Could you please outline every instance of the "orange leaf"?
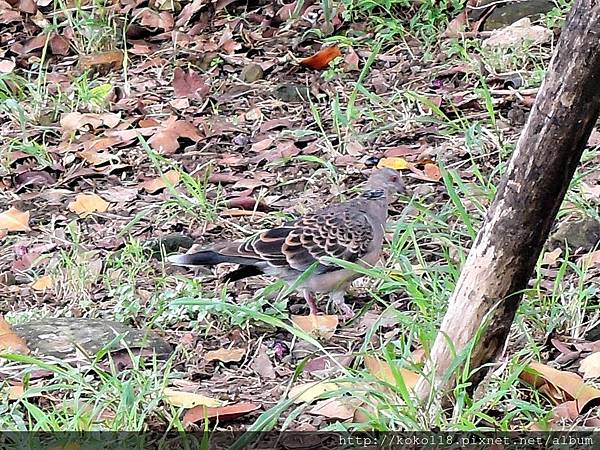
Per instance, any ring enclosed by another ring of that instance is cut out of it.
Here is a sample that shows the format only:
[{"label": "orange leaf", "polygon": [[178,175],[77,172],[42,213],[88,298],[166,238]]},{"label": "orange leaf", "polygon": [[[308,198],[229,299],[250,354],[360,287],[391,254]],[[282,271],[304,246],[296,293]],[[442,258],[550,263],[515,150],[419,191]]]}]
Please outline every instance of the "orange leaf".
[{"label": "orange leaf", "polygon": [[197,406],[187,411],[183,418],[183,424],[186,425],[207,419],[214,418],[218,418],[219,421],[224,421],[231,420],[259,409],[262,406],[252,403],[241,403],[222,407],[215,407]]},{"label": "orange leaf", "polygon": [[347,420],[353,418],[356,411],[362,402],[360,399],[355,399],[347,397],[343,397],[338,399],[334,398],[322,400],[317,402],[314,407],[309,410],[310,414],[322,416],[330,419]]},{"label": "orange leaf", "polygon": [[584,412],[587,405],[594,400],[600,399],[600,390],[586,384],[580,376],[574,373],[565,371],[561,371],[540,363],[533,362],[521,373],[520,378],[540,390],[544,387],[547,392],[549,386],[566,394],[567,400],[576,400],[578,408],[580,413]]},{"label": "orange leaf", "polygon": [[311,68],[311,69],[320,70],[326,69],[331,61],[337,57],[341,56],[341,52],[337,45],[332,45],[321,50],[315,54],[307,58],[305,58],[300,61],[300,65]]},{"label": "orange leaf", "polygon": [[438,166],[434,165],[436,164],[427,163],[424,167],[424,174],[433,181],[435,182],[439,181],[442,177],[441,172]]},{"label": "orange leaf", "polygon": [[18,336],[13,332],[9,324],[4,319],[0,314],[0,353],[5,351],[23,354],[27,354],[30,352],[25,342]]},{"label": "orange leaf", "polygon": [[245,354],[246,350],[242,348],[234,348],[224,349],[217,349],[219,350],[208,351],[205,356],[206,361],[211,361],[216,360],[224,362],[237,362],[241,360]]},{"label": "orange leaf", "polygon": [[339,318],[335,315],[315,315],[311,314],[307,316],[292,316],[292,323],[305,332],[315,337],[321,337],[329,340],[334,334],[339,322]]},{"label": "orange leaf", "polygon": [[28,212],[22,212],[12,206],[10,209],[0,214],[0,230],[13,231],[31,231],[28,225],[30,213]]},{"label": "orange leaf", "polygon": [[175,170],[171,170],[162,175],[164,176],[144,181],[140,186],[150,194],[154,193],[166,187],[167,185],[165,180],[172,185],[175,186],[179,184],[180,178],[179,172]]},{"label": "orange leaf", "polygon": [[106,212],[110,204],[101,197],[96,194],[92,193],[90,194],[78,194],[75,199],[75,201],[69,203],[68,206],[69,210],[78,214],[83,217],[84,217],[94,212]]},{"label": "orange leaf", "polygon": [[113,50],[87,55],[80,55],[79,60],[80,69],[86,70],[98,66],[102,66],[116,70],[120,69],[123,63],[124,55],[122,51],[118,50]]},{"label": "orange leaf", "polygon": [[53,287],[53,281],[51,277],[47,275],[45,275],[36,280],[31,286],[33,290],[40,291],[44,291]]},{"label": "orange leaf", "polygon": [[[392,385],[396,385],[396,381],[391,367],[386,361],[382,361],[375,357],[368,355],[364,357],[365,365],[370,373],[377,378]],[[403,380],[407,388],[410,389],[415,386],[419,377],[418,374],[403,368],[398,368],[398,373]]]}]

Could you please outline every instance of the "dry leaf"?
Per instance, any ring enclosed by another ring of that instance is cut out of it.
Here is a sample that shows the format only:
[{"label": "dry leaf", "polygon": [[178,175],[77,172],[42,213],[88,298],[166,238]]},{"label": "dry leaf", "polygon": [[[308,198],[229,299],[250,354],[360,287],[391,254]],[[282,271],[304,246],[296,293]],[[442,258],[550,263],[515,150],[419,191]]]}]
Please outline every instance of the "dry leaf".
[{"label": "dry leaf", "polygon": [[6,352],[15,353],[26,354],[30,353],[29,349],[23,339],[22,339],[13,332],[9,324],[4,319],[0,314],[0,352]]},{"label": "dry leaf", "polygon": [[298,385],[291,388],[288,394],[288,399],[294,399],[294,403],[312,403],[317,398],[327,392],[338,390],[340,387],[337,383],[329,382],[311,382]]},{"label": "dry leaf", "polygon": [[221,422],[235,419],[241,416],[257,410],[262,406],[252,403],[240,403],[240,404],[218,407],[197,406],[187,411],[183,418],[183,424],[186,425],[212,418],[217,418]]},{"label": "dry leaf", "polygon": [[120,113],[104,113],[100,114],[88,113],[70,112],[62,115],[60,119],[60,125],[65,131],[69,132],[82,129],[89,125],[94,129],[104,126],[108,128],[115,128],[121,121],[121,117]]},{"label": "dry leaf", "polygon": [[13,385],[9,386],[8,391],[8,399],[11,400],[18,400],[23,396],[24,392],[24,388],[23,384],[19,384],[17,385]]},{"label": "dry leaf", "polygon": [[56,33],[53,33],[49,41],[51,52],[55,55],[67,56],[70,52],[70,43],[68,39],[63,36]]},{"label": "dry leaf", "polygon": [[335,398],[318,401],[313,408],[308,411],[311,414],[322,416],[330,419],[347,420],[352,419],[357,409],[361,405],[361,400],[348,397],[344,397],[337,399]]},{"label": "dry leaf", "polygon": [[196,72],[189,68],[187,72],[180,68],[176,68],[174,72],[173,85],[175,96],[179,98],[183,97],[190,98],[204,98],[209,92],[209,87],[199,73]]},{"label": "dry leaf", "polygon": [[434,182],[438,182],[442,177],[439,167],[434,164],[430,163],[426,163],[424,167],[424,172],[425,176],[429,178],[430,180]]},{"label": "dry leaf", "polygon": [[108,210],[109,204],[101,197],[96,194],[92,193],[90,194],[78,194],[75,199],[75,201],[69,203],[68,206],[69,210],[76,213],[82,217],[84,217],[92,213],[97,212],[104,212]]},{"label": "dry leaf", "polygon": [[557,391],[550,397],[555,399],[559,397],[569,400],[576,400],[580,414],[584,412],[587,405],[594,400],[600,399],[600,390],[585,384],[580,376],[571,372],[561,371],[540,363],[533,362],[521,373],[520,378],[526,382],[539,389],[545,388],[546,392]]},{"label": "dry leaf", "polygon": [[179,184],[180,179],[180,175],[178,171],[174,170],[171,170],[165,173],[164,173],[162,177],[147,180],[141,183],[140,187],[145,190],[149,193],[152,194],[166,187],[168,182],[170,185],[175,186]]},{"label": "dry leaf", "polygon": [[578,407],[576,401],[569,401],[556,405],[553,409],[553,418],[569,420],[573,420],[579,418],[579,412]]},{"label": "dry leaf", "polygon": [[310,373],[325,371],[334,371],[338,370],[340,366],[344,367],[348,367],[354,360],[354,356],[350,355],[334,355],[330,356],[320,356],[311,360],[305,364],[304,369],[305,372]]},{"label": "dry leaf", "polygon": [[29,224],[30,212],[23,212],[11,206],[6,212],[0,213],[0,230],[11,231],[30,231]]},{"label": "dry leaf", "polygon": [[103,152],[99,152],[92,150],[85,150],[77,153],[80,157],[90,164],[95,166],[104,164],[111,161],[118,161],[118,157],[109,153]]},{"label": "dry leaf", "polygon": [[34,282],[33,282],[31,286],[33,290],[40,291],[44,291],[48,289],[52,289],[53,285],[53,280],[50,276],[46,275],[39,278]]},{"label": "dry leaf", "polygon": [[[394,376],[392,369],[389,364],[385,361],[380,360],[373,356],[367,355],[364,357],[365,365],[369,372],[375,377],[392,385],[396,385],[396,379]],[[409,370],[402,368],[398,368],[399,375],[403,380],[405,385],[408,389],[412,389],[416,385],[419,375]]]},{"label": "dry leaf", "polygon": [[388,158],[383,158],[378,162],[377,167],[380,168],[385,168],[383,167],[391,168],[397,170],[406,170],[409,166],[408,162],[404,158],[396,157],[390,157]]},{"label": "dry leaf", "polygon": [[586,379],[600,377],[600,352],[596,352],[591,354],[585,358],[580,362],[579,372],[583,374],[583,378]]},{"label": "dry leaf", "polygon": [[140,18],[140,22],[143,26],[154,29],[160,28],[166,31],[172,30],[174,25],[174,21],[173,17],[169,12],[165,11],[159,13],[152,10],[148,8],[143,8],[136,16]]},{"label": "dry leaf", "polygon": [[80,55],[79,60],[79,65],[80,69],[85,70],[100,66],[104,68],[116,70],[121,68],[123,64],[124,56],[123,52],[119,50],[113,50],[87,55]]},{"label": "dry leaf", "polygon": [[300,329],[314,337],[319,338],[330,339],[334,334],[339,322],[339,319],[337,315],[317,315],[311,314],[307,316],[292,316],[292,322]]},{"label": "dry leaf", "polygon": [[164,388],[163,394],[165,401],[170,404],[177,407],[182,407],[188,409],[201,405],[207,407],[219,407],[223,404],[221,401],[198,394],[184,391],[179,391],[169,388]]},{"label": "dry leaf", "polygon": [[228,362],[238,362],[242,359],[246,352],[246,349],[242,348],[231,348],[227,349],[224,348],[216,350],[206,352],[205,358],[207,361],[211,361],[216,360],[227,363]]},{"label": "dry leaf", "polygon": [[442,34],[443,37],[457,37],[460,32],[464,31],[467,23],[468,19],[467,9],[465,8],[460,14],[450,21],[446,29]]},{"label": "dry leaf", "polygon": [[345,72],[354,71],[359,71],[359,58],[357,54],[352,47],[348,47],[348,52],[344,59],[342,66]]},{"label": "dry leaf", "polygon": [[578,260],[579,263],[584,266],[590,266],[596,264],[600,264],[600,250],[597,250],[581,256]]},{"label": "dry leaf", "polygon": [[169,155],[175,153],[180,147],[179,139],[183,137],[195,142],[200,141],[202,137],[197,128],[189,122],[182,120],[177,120],[174,116],[166,121],[161,129],[151,136],[148,142],[153,149],[163,154]]},{"label": "dry leaf", "polygon": [[541,265],[554,265],[561,254],[563,250],[559,247],[556,248],[556,249],[550,252],[545,252],[542,260]]},{"label": "dry leaf", "polygon": [[312,56],[301,60],[300,65],[313,69],[317,70],[321,70],[326,69],[331,61],[337,57],[341,56],[341,52],[337,45],[333,45],[328,47],[321,50]]},{"label": "dry leaf", "polygon": [[259,353],[254,359],[250,367],[262,378],[271,379],[276,378],[276,374],[272,363],[266,351],[267,350],[266,346],[262,345],[259,351]]}]

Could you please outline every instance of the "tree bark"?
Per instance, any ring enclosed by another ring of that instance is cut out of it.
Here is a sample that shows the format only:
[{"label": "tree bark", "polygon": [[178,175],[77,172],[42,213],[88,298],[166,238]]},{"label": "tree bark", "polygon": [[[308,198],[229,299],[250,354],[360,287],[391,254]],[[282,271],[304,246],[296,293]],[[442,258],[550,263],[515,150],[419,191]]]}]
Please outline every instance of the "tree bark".
[{"label": "tree bark", "polygon": [[501,354],[521,298],[521,293],[526,287],[598,116],[600,108],[600,0],[576,0],[557,45],[546,76],[482,227],[472,247],[456,286],[424,372],[416,387],[417,395],[424,401],[433,392],[438,399],[447,394],[454,384],[454,376],[448,377],[448,370],[454,362],[456,355],[462,353],[470,343],[474,343],[470,357],[470,368],[479,368],[470,380],[472,390],[483,379],[489,367],[481,367],[493,361]]}]

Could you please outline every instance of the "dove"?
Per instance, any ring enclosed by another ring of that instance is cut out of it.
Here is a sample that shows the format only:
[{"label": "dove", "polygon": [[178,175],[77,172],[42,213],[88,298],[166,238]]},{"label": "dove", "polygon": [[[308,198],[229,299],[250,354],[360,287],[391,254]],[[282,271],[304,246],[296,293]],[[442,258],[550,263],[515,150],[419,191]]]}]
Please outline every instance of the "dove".
[{"label": "dove", "polygon": [[388,206],[397,194],[404,194],[408,192],[399,172],[390,168],[382,168],[374,171],[364,185],[359,196],[345,202],[331,205],[279,226],[261,232],[247,239],[231,242],[223,242],[193,253],[169,256],[167,261],[176,266],[212,266],[224,263],[240,264],[239,268],[225,276],[225,281],[233,281],[252,276],[264,274],[277,277],[291,283],[311,267],[310,272],[298,287],[307,303],[311,314],[317,315],[316,294],[328,294],[333,303],[341,310],[343,318],[348,319],[354,315],[352,308],[345,303],[345,293],[352,281],[361,276],[355,271],[343,268],[325,257],[352,262],[364,267],[372,267],[380,258],[384,240],[384,229],[388,214]]}]

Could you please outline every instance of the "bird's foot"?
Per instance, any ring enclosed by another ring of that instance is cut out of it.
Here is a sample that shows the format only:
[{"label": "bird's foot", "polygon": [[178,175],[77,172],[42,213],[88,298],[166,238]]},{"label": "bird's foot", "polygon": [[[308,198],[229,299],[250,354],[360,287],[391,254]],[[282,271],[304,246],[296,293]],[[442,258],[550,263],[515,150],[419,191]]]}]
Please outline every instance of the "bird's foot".
[{"label": "bird's foot", "polygon": [[355,312],[349,305],[345,303],[344,292],[336,292],[331,294],[331,299],[336,306],[342,313],[340,317],[343,321],[347,321],[351,319],[355,316]]},{"label": "bird's foot", "polygon": [[348,321],[354,318],[355,314],[354,309],[353,311],[352,307],[345,303],[338,304],[338,308],[343,312],[340,316],[340,318],[344,321]]},{"label": "bird's foot", "polygon": [[310,315],[317,315],[318,313],[318,309],[316,303],[315,297],[312,293],[305,290],[304,293],[304,297],[308,305],[310,313]]}]

